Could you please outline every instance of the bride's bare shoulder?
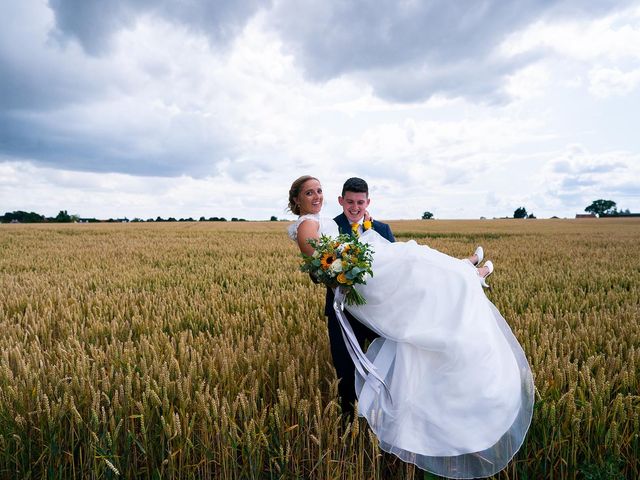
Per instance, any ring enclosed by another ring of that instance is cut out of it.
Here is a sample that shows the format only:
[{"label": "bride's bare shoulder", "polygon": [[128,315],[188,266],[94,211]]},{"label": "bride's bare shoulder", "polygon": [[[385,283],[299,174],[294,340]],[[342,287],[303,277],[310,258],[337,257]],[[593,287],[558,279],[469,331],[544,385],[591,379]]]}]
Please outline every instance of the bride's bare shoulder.
[{"label": "bride's bare shoulder", "polygon": [[297,229],[298,233],[298,237],[307,237],[311,234],[315,233],[317,234],[319,227],[319,219],[310,216],[300,222]]}]

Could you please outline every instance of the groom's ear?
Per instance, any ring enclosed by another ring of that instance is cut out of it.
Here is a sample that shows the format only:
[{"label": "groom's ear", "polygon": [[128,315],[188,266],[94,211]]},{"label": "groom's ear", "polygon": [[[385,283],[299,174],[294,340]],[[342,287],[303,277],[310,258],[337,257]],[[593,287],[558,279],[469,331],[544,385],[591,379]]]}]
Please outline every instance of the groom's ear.
[{"label": "groom's ear", "polygon": [[338,198],[338,202],[342,207],[344,203],[344,200],[342,196],[339,196]]}]

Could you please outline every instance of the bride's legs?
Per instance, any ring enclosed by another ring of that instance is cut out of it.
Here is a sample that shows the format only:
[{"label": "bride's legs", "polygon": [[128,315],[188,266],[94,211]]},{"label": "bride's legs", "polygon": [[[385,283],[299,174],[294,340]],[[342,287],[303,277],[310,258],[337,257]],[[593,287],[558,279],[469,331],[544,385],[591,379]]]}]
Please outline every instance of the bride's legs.
[{"label": "bride's legs", "polygon": [[483,246],[478,246],[474,252],[468,259],[470,263],[475,266],[479,265],[479,263],[483,260],[484,256]]},{"label": "bride's legs", "polygon": [[476,266],[483,260],[484,254],[482,246],[478,246],[472,255],[463,260],[465,260],[475,267]]},{"label": "bride's legs", "polygon": [[486,261],[482,267],[478,266],[482,261],[484,257],[484,252],[482,246],[478,246],[472,255],[462,260],[470,266],[474,268],[480,280],[481,285],[486,288],[490,288],[486,282],[486,279],[492,274],[494,269],[492,261]]},{"label": "bride's legs", "polygon": [[481,267],[477,268],[477,272],[480,278],[480,282],[483,287],[488,288],[490,286],[486,283],[486,279],[492,274],[494,270],[493,263],[489,260]]},{"label": "bride's legs", "polygon": [[489,275],[490,271],[488,267],[486,265],[478,268],[477,267],[478,276],[482,277],[480,278],[485,278]]}]

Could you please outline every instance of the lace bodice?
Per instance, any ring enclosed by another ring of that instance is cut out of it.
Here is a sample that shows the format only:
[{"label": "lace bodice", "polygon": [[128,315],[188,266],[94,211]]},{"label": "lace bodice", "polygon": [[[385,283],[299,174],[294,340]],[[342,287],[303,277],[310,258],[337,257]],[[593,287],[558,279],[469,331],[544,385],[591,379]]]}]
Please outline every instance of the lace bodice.
[{"label": "lace bodice", "polygon": [[297,241],[297,231],[299,226],[305,221],[311,219],[319,223],[318,233],[331,236],[336,236],[340,233],[337,225],[333,219],[320,217],[318,214],[307,214],[299,217],[293,224],[288,227],[288,235],[293,241]]}]

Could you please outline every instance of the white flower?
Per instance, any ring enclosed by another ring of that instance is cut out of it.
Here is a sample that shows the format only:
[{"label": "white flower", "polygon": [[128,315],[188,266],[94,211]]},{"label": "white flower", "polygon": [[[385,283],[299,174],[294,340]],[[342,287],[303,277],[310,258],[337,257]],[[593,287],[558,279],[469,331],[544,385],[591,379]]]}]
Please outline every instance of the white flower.
[{"label": "white flower", "polygon": [[312,255],[313,258],[318,258],[322,255],[321,254],[318,250],[314,250],[313,254]]},{"label": "white flower", "polygon": [[342,270],[342,262],[340,259],[336,259],[330,266],[330,270],[335,273],[340,273]]}]

